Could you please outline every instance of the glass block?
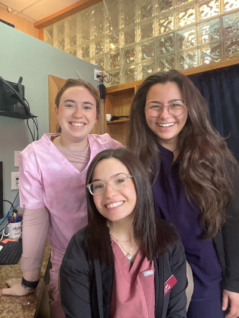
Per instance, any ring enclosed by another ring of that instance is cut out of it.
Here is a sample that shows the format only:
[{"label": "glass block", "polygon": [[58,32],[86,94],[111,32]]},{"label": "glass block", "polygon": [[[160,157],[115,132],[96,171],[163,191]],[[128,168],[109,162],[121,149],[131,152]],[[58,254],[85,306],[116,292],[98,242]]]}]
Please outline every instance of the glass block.
[{"label": "glass block", "polygon": [[154,60],[150,60],[152,61],[148,61],[143,63],[139,63],[138,68],[138,80],[144,79],[151,75],[155,72],[155,64]]},{"label": "glass block", "polygon": [[129,66],[131,67],[124,68],[122,71],[122,83],[126,83],[134,81],[138,80],[137,79],[137,67],[135,66]]},{"label": "glass block", "polygon": [[197,45],[197,38],[196,31],[196,27],[190,27],[176,32],[177,49],[180,50],[182,50],[188,48],[193,47]]},{"label": "glass block", "polygon": [[130,25],[135,23],[136,19],[136,7],[133,0],[122,0],[121,3],[120,21],[120,28],[126,27]]},{"label": "glass block", "polygon": [[226,12],[228,12],[235,9],[239,8],[239,0],[224,0],[223,9],[224,14]]},{"label": "glass block", "polygon": [[113,51],[107,54],[106,55],[106,69],[108,70],[118,68],[120,65],[120,52],[118,51]]},{"label": "glass block", "polygon": [[120,83],[120,71],[119,69],[117,70],[111,70],[110,73],[111,76],[109,86],[113,86],[121,84]]},{"label": "glass block", "polygon": [[155,36],[174,30],[174,19],[173,12],[171,12],[167,14],[159,17],[156,20],[156,25]]},{"label": "glass block", "polygon": [[117,49],[119,46],[119,39],[115,37],[115,35],[114,34],[110,34],[105,37],[105,50],[106,52]]},{"label": "glass block", "polygon": [[198,43],[201,44],[208,43],[208,42],[220,39],[220,23],[219,19],[215,19],[204,23],[201,23],[198,27]]},{"label": "glass block", "polygon": [[77,56],[77,51],[76,46],[75,48],[71,48],[65,51],[68,53],[74,56]]},{"label": "glass block", "polygon": [[61,37],[57,37],[59,38],[54,39],[54,47],[59,48],[57,49],[65,50],[65,37],[63,36]]},{"label": "glass block", "polygon": [[209,0],[199,3],[198,4],[198,11],[197,9],[199,16],[199,21],[206,19],[211,18],[215,16],[219,15],[219,0]]},{"label": "glass block", "polygon": [[172,8],[173,6],[173,1],[171,0],[157,0],[157,6],[156,4],[157,10],[157,12],[160,13],[168,10]]},{"label": "glass block", "polygon": [[74,32],[68,33],[66,34],[65,39],[65,48],[67,49],[73,47],[77,45],[77,37],[76,32],[72,31]]},{"label": "glass block", "polygon": [[90,29],[89,25],[90,19],[90,11],[89,9],[85,9],[77,14],[77,27],[78,39],[78,43],[80,43],[85,42],[90,40]]},{"label": "glass block", "polygon": [[53,25],[49,26],[45,28],[44,29],[44,41],[48,43],[53,43]]},{"label": "glass block", "polygon": [[122,49],[122,59],[121,63],[123,62],[124,65],[129,64],[133,64],[137,62],[137,50],[136,46],[130,46],[132,47],[128,47],[124,49]]},{"label": "glass block", "polygon": [[138,61],[142,61],[154,58],[155,54],[155,45],[154,40],[150,40],[152,41],[143,42],[139,43],[138,46]]},{"label": "glass block", "polygon": [[167,54],[170,53],[174,53],[175,51],[175,44],[174,33],[170,33],[170,34],[165,35],[156,39],[156,56],[161,55]]},{"label": "glass block", "polygon": [[100,16],[99,14],[99,18],[97,18],[91,21],[91,39],[95,38],[99,36],[102,36],[104,33],[103,16]]},{"label": "glass block", "polygon": [[239,33],[239,12],[223,16],[223,36],[224,38],[235,35]]},{"label": "glass block", "polygon": [[154,36],[154,20],[152,20],[146,23],[143,23],[138,25],[138,33],[137,40],[138,42],[152,37]]},{"label": "glass block", "polygon": [[144,21],[142,20],[147,19],[153,17],[154,13],[154,1],[152,0],[140,0],[138,4],[138,21]]},{"label": "glass block", "polygon": [[208,45],[201,47],[200,52],[200,65],[204,65],[209,64],[214,62],[218,62],[222,60],[221,44],[219,41],[218,43],[214,43],[210,45]]},{"label": "glass block", "polygon": [[99,56],[95,57],[90,60],[90,63],[93,64],[100,66],[104,66],[104,55]]},{"label": "glass block", "polygon": [[135,25],[134,27],[128,28],[121,31],[120,36],[120,42],[121,47],[132,44],[136,42],[136,32]]},{"label": "glass block", "polygon": [[195,17],[195,9],[194,5],[190,5],[192,6],[186,7],[183,9],[178,10],[177,14],[176,12],[177,18],[177,26],[181,28],[187,25],[189,25],[196,22]]},{"label": "glass block", "polygon": [[69,17],[65,19],[65,31],[68,32],[73,32],[71,31],[76,30],[77,24],[77,15],[75,14],[71,16],[69,16]]},{"label": "glass block", "polygon": [[176,0],[176,5],[181,5],[187,3],[191,1],[195,1],[193,0]]},{"label": "glass block", "polygon": [[91,41],[90,43],[90,47],[91,57],[104,53],[104,37],[97,39]]},{"label": "glass block", "polygon": [[120,15],[118,11],[117,12],[113,12],[115,13],[108,15],[110,16],[110,20],[106,14],[105,18],[105,33],[110,33],[114,30],[116,33],[120,26],[119,27],[119,23]]},{"label": "glass block", "polygon": [[228,40],[226,40],[224,41],[224,45],[225,59],[229,59],[234,57],[238,57],[239,55],[239,37],[234,37],[236,38],[232,38]]},{"label": "glass block", "polygon": [[90,42],[85,42],[87,43],[82,43],[80,46],[81,54],[81,58],[84,59],[88,59],[90,56]]},{"label": "glass block", "polygon": [[54,37],[60,37],[64,35],[65,31],[65,20],[61,20],[61,21],[54,24]]},{"label": "glass block", "polygon": [[177,69],[181,70],[186,69],[188,69],[199,66],[198,65],[197,52],[196,48],[195,50],[186,50],[182,52],[178,53],[177,60]]},{"label": "glass block", "polygon": [[175,69],[175,54],[169,54],[171,55],[161,56],[158,60],[157,58],[156,65],[156,71],[167,71],[171,69]]},{"label": "glass block", "polygon": [[[90,12],[90,16],[91,34],[91,39],[95,38],[104,34],[104,7],[103,2],[99,2],[99,3],[90,7],[89,8]],[[89,27],[89,23],[88,21],[88,25]]]}]

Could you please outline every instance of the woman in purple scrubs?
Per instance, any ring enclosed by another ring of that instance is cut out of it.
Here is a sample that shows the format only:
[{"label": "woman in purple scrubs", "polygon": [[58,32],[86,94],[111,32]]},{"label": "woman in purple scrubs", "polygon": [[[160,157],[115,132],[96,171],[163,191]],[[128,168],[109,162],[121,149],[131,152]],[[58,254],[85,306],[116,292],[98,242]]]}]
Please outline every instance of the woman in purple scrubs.
[{"label": "woman in purple scrubs", "polygon": [[194,290],[188,312],[188,318],[235,318],[239,316],[239,197],[236,192],[239,187],[239,176],[237,163],[227,146],[225,141],[211,125],[208,118],[208,110],[204,99],[198,90],[188,78],[177,71],[173,70],[168,72],[157,73],[147,78],[139,88],[134,98],[131,109],[130,118],[129,148],[140,158],[148,172],[152,185],[156,214],[173,223],[179,232],[185,249],[187,260],[193,270]]}]

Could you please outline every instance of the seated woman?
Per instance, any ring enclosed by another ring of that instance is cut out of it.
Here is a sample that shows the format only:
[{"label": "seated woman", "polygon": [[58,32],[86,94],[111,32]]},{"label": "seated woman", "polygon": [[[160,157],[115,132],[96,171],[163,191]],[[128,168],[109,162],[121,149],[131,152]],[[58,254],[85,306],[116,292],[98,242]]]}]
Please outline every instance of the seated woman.
[{"label": "seated woman", "polygon": [[165,221],[157,218],[155,214],[151,187],[146,173],[140,160],[126,149],[104,150],[94,158],[88,170],[86,182],[89,192],[87,192],[88,226],[75,234],[68,245],[60,270],[60,286],[62,307],[67,318],[80,317],[88,318],[93,317],[141,318],[164,317],[176,318],[186,317],[186,302],[185,289],[187,285],[185,258],[184,250],[178,235],[175,230]]}]

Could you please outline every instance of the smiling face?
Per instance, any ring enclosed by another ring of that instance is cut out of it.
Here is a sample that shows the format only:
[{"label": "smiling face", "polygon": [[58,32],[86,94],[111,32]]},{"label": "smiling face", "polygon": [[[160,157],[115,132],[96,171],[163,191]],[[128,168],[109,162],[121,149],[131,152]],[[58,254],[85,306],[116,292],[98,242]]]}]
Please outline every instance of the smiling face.
[{"label": "smiling face", "polygon": [[126,166],[120,161],[114,158],[110,158],[108,159],[104,159],[99,162],[95,168],[92,179],[92,181],[99,180],[104,182],[106,186],[104,193],[100,195],[94,195],[93,198],[95,205],[97,209],[101,215],[108,219],[108,223],[115,222],[123,220],[129,220],[129,222],[132,222],[133,214],[136,204],[137,197],[134,183],[132,178],[130,178],[126,187],[122,189],[117,191],[113,189],[109,183],[110,183],[115,176],[122,173],[130,175],[130,173]]},{"label": "smiling face", "polygon": [[62,137],[72,142],[86,142],[88,134],[90,133],[94,126],[97,121],[96,103],[95,99],[91,94],[85,87],[79,86],[73,86],[65,90],[60,99],[59,107],[57,108],[55,105],[55,111],[60,127],[61,127]]},{"label": "smiling face", "polygon": [[[177,144],[178,136],[180,132],[183,128],[187,120],[188,113],[186,107],[181,115],[176,117],[169,114],[168,110],[165,106],[160,114],[156,117],[151,117],[148,109],[145,109],[145,116],[148,127],[151,129],[158,138],[159,143],[164,147],[172,151],[173,151],[177,148]],[[146,103],[145,107],[149,107],[155,105],[168,106],[174,102],[178,102],[183,103],[182,95],[179,88],[177,84],[173,82],[169,82],[165,84],[156,84],[151,87],[147,95],[146,99]]]}]

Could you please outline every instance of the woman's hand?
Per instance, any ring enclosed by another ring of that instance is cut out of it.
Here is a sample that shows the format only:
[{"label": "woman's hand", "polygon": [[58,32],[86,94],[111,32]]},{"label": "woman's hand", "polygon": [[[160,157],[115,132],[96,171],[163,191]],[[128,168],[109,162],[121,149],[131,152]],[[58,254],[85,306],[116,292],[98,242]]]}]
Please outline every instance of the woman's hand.
[{"label": "woman's hand", "polygon": [[21,278],[13,278],[11,279],[10,279],[5,282],[9,287],[10,288],[5,288],[1,290],[0,291],[0,295],[7,295],[20,296],[24,296],[34,291],[35,290],[29,290],[21,286]]},{"label": "woman's hand", "polygon": [[[222,310],[224,310],[224,311],[228,309],[228,312],[225,317],[228,318],[235,318],[239,317],[239,293],[232,292],[227,290],[225,290],[223,291],[223,295]],[[229,310],[228,308],[229,306]]]}]

